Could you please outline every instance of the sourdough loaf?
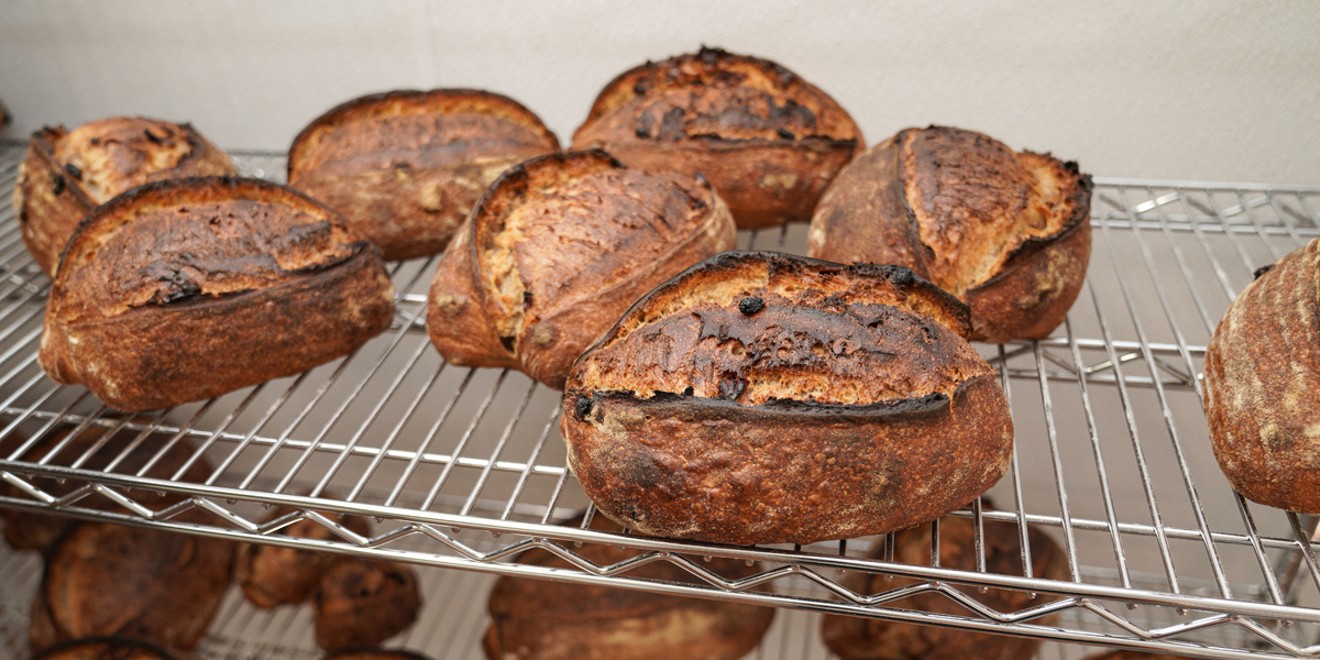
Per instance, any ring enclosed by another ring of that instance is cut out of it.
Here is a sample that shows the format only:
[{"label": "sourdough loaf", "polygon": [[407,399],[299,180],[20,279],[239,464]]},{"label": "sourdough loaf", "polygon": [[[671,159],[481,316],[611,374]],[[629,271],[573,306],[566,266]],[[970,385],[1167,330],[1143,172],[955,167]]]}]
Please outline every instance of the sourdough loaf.
[{"label": "sourdough loaf", "polygon": [[54,274],[62,250],[78,225],[93,208],[132,188],[149,182],[186,177],[235,174],[236,170],[228,156],[205,139],[190,125],[136,117],[116,117],[91,122],[70,131],[61,126],[43,128],[31,135],[25,158],[20,167],[13,200],[24,240],[35,262],[49,274]]},{"label": "sourdough loaf", "polygon": [[601,340],[574,363],[564,395],[562,425],[570,467],[601,512],[643,534],[737,544],[810,542],[888,532],[934,519],[982,495],[1006,471],[1013,446],[1008,404],[992,369],[959,334],[969,328],[965,305],[902,267],[846,266],[780,254],[732,252],[718,255],[670,280],[636,303]]},{"label": "sourdough loaf", "polygon": [[809,255],[842,263],[901,264],[965,301],[971,308],[974,339],[992,342],[1045,337],[1062,322],[1083,285],[1091,246],[1089,216],[1091,181],[1072,163],[1064,163],[1048,155],[1015,151],[987,135],[960,129],[936,126],[902,131],[858,157],[840,173],[817,207],[809,232]]},{"label": "sourdough loaf", "polygon": [[398,91],[361,97],[331,109],[308,125],[293,142],[288,159],[288,183],[341,213],[351,230],[379,245],[386,259],[403,259],[441,252],[487,186],[506,168],[531,157],[558,151],[558,140],[533,112],[508,97],[484,91],[461,89],[440,89],[427,91]]},{"label": "sourdough loaf", "polygon": [[427,325],[431,340],[443,356],[454,364],[516,368],[553,387],[562,388],[570,363],[641,295],[691,264],[735,245],[735,228],[723,202],[704,181],[674,175],[648,173],[626,167],[600,151],[586,151],[538,157],[510,169],[491,186],[440,261],[430,291]]},{"label": "sourdough loaf", "polygon": [[1245,497],[1263,504],[1301,513],[1320,514],[1320,367],[1320,238],[1285,256],[1245,288],[1231,304],[1212,335],[1205,357],[1204,402],[1215,457],[1232,486]]},{"label": "sourdough loaf", "polygon": [[257,180],[217,177],[159,182],[140,187],[96,209],[70,240],[48,302],[39,358],[48,375],[61,383],[82,383],[108,404],[127,411],[148,410],[211,397],[274,378],[294,374],[349,353],[388,327],[393,315],[393,287],[374,246],[344,229],[335,213],[288,187]]},{"label": "sourdough loaf", "polygon": [[728,205],[739,227],[757,228],[807,220],[828,183],[864,145],[861,132],[848,113],[830,96],[777,63],[704,47],[698,52],[642,65],[617,76],[598,95],[587,118],[574,134],[573,149],[603,148],[630,166],[705,176]]}]

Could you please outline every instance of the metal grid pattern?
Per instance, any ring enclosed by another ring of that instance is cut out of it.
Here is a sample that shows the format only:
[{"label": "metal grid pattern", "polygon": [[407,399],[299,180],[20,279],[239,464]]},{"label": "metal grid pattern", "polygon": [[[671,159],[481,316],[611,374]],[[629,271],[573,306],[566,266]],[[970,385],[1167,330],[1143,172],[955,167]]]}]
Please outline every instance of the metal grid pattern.
[{"label": "metal grid pattern", "polygon": [[[979,531],[988,522],[1041,526],[1063,546],[1071,579],[1055,582],[1031,576],[1027,557],[1016,576],[964,569],[894,563],[890,537],[806,546],[720,547],[554,525],[589,503],[567,469],[558,430],[558,395],[515,372],[448,366],[430,346],[421,323],[434,259],[390,264],[400,300],[394,327],[351,356],[308,372],[203,402],[137,417],[117,416],[80,387],[59,387],[34,362],[47,280],[28,259],[10,209],[0,210],[0,438],[10,438],[0,452],[1,506],[480,571],[590,583],[1071,641],[1171,651],[1194,657],[1320,657],[1320,567],[1316,559],[1315,520],[1248,503],[1231,492],[1210,455],[1200,403],[1200,364],[1214,323],[1253,271],[1320,234],[1320,189],[1110,179],[1099,181],[1093,204],[1094,250],[1086,287],[1063,327],[1047,340],[979,348],[999,368],[1015,420],[1017,449],[1010,474],[990,492],[998,510],[976,505],[954,514],[973,518]],[[805,226],[742,235],[742,247],[801,251]],[[1029,609],[998,612],[975,599],[988,586],[1036,593]],[[591,564],[574,551],[585,540],[636,549],[636,557],[607,567]],[[54,440],[39,457],[33,448],[66,427],[104,427],[110,440],[85,448]],[[693,584],[660,582],[630,576],[630,570],[653,561],[674,562],[693,574]],[[315,542],[287,537],[281,530],[301,517],[315,518],[338,533],[335,541]],[[752,578],[729,580],[704,565],[711,555],[761,562]],[[942,594],[962,607],[957,615],[914,610],[901,598],[927,592]],[[571,570],[519,564],[518,551],[542,546],[571,562]],[[378,521],[368,538],[334,525],[322,512],[360,513]],[[859,593],[848,586],[853,573],[882,573],[897,580],[882,593]],[[280,179],[279,157],[254,154],[239,159],[247,174]],[[21,150],[0,150],[0,192],[9,192]],[[159,490],[187,496],[171,506],[144,506],[141,495]],[[172,450],[188,457],[171,475],[152,472],[157,460]],[[119,468],[135,449],[155,455],[135,472]],[[191,509],[210,512],[209,524],[179,518]],[[269,505],[290,506],[294,511],[270,521]]]}]

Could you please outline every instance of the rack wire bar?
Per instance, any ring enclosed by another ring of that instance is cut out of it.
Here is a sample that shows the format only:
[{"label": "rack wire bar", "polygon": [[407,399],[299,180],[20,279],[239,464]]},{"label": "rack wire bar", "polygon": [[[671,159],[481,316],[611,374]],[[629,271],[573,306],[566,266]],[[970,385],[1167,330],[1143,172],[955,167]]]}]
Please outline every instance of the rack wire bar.
[{"label": "rack wire bar", "polygon": [[[983,501],[951,514],[974,520],[975,569],[938,565],[941,525],[932,524],[932,560],[927,565],[895,562],[893,535],[800,546],[731,547],[644,537],[555,524],[591,506],[568,468],[558,431],[560,395],[515,372],[449,366],[429,345],[422,321],[434,259],[390,264],[400,307],[391,329],[351,355],[303,374],[156,413],[128,417],[108,409],[82,388],[53,384],[34,361],[49,282],[26,255],[12,209],[0,208],[0,507],[465,570],[442,579],[514,575],[781,607],[795,627],[772,630],[781,648],[803,649],[799,657],[826,657],[813,633],[818,612],[1213,658],[1320,657],[1320,576],[1315,519],[1249,503],[1231,491],[1209,452],[1199,382],[1207,342],[1217,319],[1258,268],[1320,235],[1320,188],[1097,178],[1092,211],[1094,245],[1087,285],[1064,326],[1046,340],[977,347],[998,370],[1012,407],[1017,447],[1009,474]],[[984,536],[987,526],[1009,526],[1025,541],[1028,527],[1040,527],[1066,550],[1071,578],[1051,581],[1032,575],[1026,543],[1016,573],[988,572]],[[226,604],[232,632],[213,633],[217,647],[257,649],[284,624]],[[742,248],[801,251],[805,226],[740,234]],[[284,162],[277,154],[241,153],[235,158],[244,173],[279,180]],[[1022,611],[998,612],[978,599],[988,589],[1012,589],[1035,595]],[[602,567],[579,553],[583,543],[606,543],[630,550],[629,559]],[[658,582],[633,573],[652,562],[670,562],[691,574],[688,583]],[[11,190],[22,148],[0,145],[0,195]],[[712,569],[711,557],[737,558],[759,567],[749,578],[729,579]],[[303,518],[330,527],[330,541],[289,537],[284,530]],[[568,561],[569,569],[522,564],[520,551],[541,547]],[[958,606],[956,615],[915,609],[911,595],[938,594]],[[331,512],[368,516],[375,529],[365,537],[332,522]],[[859,592],[848,586],[865,573],[885,576],[880,592]],[[100,429],[104,435],[92,444],[74,442],[69,430]],[[177,495],[171,505],[145,504],[159,491]],[[295,644],[281,657],[313,657]],[[1070,646],[1056,646],[1058,657],[1076,657]]]}]

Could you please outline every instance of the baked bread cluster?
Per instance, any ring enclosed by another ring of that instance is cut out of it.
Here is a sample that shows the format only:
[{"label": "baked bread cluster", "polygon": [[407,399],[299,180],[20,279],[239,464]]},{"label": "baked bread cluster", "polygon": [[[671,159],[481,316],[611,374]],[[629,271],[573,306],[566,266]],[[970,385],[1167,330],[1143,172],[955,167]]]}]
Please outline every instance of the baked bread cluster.
[{"label": "baked bread cluster", "polygon": [[[265,544],[244,544],[239,547],[236,565],[236,579],[248,601],[260,608],[268,609],[284,604],[300,604],[309,600],[320,586],[323,576],[332,566],[344,558],[335,554],[299,548]],[[302,519],[282,530],[285,535],[301,539],[330,540],[337,538],[332,530],[312,519]],[[370,535],[370,523],[363,517],[325,513],[326,517],[360,536]],[[288,507],[279,507],[272,512],[267,521],[273,521],[292,512]]]}]

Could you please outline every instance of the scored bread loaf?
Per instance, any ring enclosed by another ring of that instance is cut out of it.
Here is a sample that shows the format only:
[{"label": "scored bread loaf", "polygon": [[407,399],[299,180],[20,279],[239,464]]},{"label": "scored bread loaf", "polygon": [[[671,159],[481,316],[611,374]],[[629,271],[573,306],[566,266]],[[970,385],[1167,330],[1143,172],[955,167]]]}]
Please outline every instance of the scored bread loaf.
[{"label": "scored bread loaf", "polygon": [[94,210],[70,240],[48,301],[39,357],[45,372],[61,383],[82,383],[109,405],[127,411],[149,410],[212,397],[274,378],[295,374],[348,353],[388,327],[393,315],[393,287],[375,248],[342,227],[336,214],[292,189],[260,180],[216,177],[156,182],[133,190]]},{"label": "scored bread loaf", "polygon": [[426,91],[398,91],[364,96],[335,107],[312,122],[296,138],[289,152],[288,183],[341,213],[351,230],[379,245],[386,259],[404,259],[441,252],[487,186],[506,168],[531,157],[558,151],[558,140],[534,113],[510,98],[485,91],[461,89],[442,89]]},{"label": "scored bread loaf", "polygon": [[735,228],[723,202],[704,181],[628,168],[599,150],[542,156],[509,169],[490,187],[441,259],[430,290],[427,324],[432,343],[448,361],[462,365],[507,367],[521,370],[540,382],[560,389],[571,362],[641,295],[691,264],[735,245]]},{"label": "scored bread loaf", "polygon": [[[489,621],[482,645],[489,660],[647,660],[651,658],[700,658],[704,660],[736,660],[755,648],[775,618],[773,608],[656,594],[604,586],[573,584],[505,576],[496,581],[488,600]],[[670,562],[654,562],[627,572],[628,577],[678,583],[697,583],[699,578]],[[610,545],[587,544],[575,549],[578,555],[598,565],[607,566],[626,561],[638,552]],[[758,573],[762,568],[737,560],[717,557],[701,565],[726,580],[742,579]],[[517,557],[519,564],[558,568],[572,568],[568,562],[544,550],[528,550]],[[621,527],[601,516],[594,516],[590,528],[603,531],[621,531]],[[581,515],[564,525],[581,526]]]},{"label": "scored bread loaf", "polygon": [[607,516],[644,534],[736,544],[803,543],[884,533],[934,519],[984,494],[1006,471],[1013,446],[1008,405],[993,368],[959,335],[969,328],[965,305],[902,267],[846,266],[780,254],[729,252],[710,259],[663,284],[635,304],[603,338],[575,362],[563,398],[562,432],[568,446],[568,462],[586,493]]},{"label": "scored bread loaf", "polygon": [[13,201],[25,243],[35,262],[49,275],[55,272],[62,249],[81,221],[95,207],[132,188],[152,181],[197,176],[236,174],[236,170],[228,156],[205,139],[190,125],[136,117],[116,117],[90,122],[71,131],[61,126],[45,128],[32,134],[13,194]]},{"label": "scored bread loaf", "polygon": [[864,147],[861,131],[847,112],[829,95],[775,62],[704,47],[698,52],[642,65],[617,76],[599,93],[586,120],[574,134],[573,149],[602,148],[632,167],[705,176],[728,205],[739,228],[756,228],[809,220],[819,197],[842,167]]},{"label": "scored bread loaf", "polygon": [[1204,376],[1204,402],[1214,454],[1230,484],[1244,496],[1265,505],[1301,513],[1320,514],[1320,404],[1316,403],[1320,385],[1320,238],[1285,256],[1245,288],[1231,304],[1215,330],[1206,350]]},{"label": "scored bread loaf", "polygon": [[[304,602],[311,598],[325,572],[343,557],[329,552],[265,544],[241,544],[238,549],[236,567],[236,578],[248,601],[260,608],[272,608],[282,604],[295,604]],[[328,540],[339,538],[334,531],[317,521],[309,518],[303,518],[285,528],[283,534],[301,539]],[[370,524],[366,518],[324,512],[325,517],[362,537],[370,534]],[[291,513],[293,509],[280,506],[270,514],[266,521],[272,521]]]},{"label": "scored bread loaf", "polygon": [[840,173],[820,201],[809,230],[808,255],[842,263],[902,264],[970,305],[974,339],[992,342],[1045,337],[1063,322],[1082,285],[1089,260],[1091,240],[1089,218],[1091,182],[1072,162],[1062,162],[1046,154],[1016,152],[988,135],[956,128],[936,127],[904,130],[858,157]]}]

